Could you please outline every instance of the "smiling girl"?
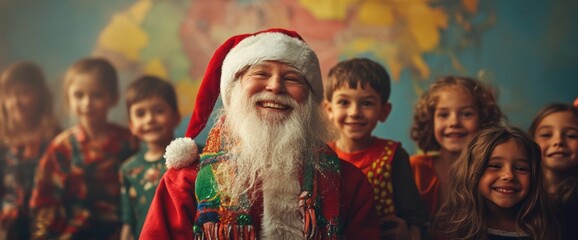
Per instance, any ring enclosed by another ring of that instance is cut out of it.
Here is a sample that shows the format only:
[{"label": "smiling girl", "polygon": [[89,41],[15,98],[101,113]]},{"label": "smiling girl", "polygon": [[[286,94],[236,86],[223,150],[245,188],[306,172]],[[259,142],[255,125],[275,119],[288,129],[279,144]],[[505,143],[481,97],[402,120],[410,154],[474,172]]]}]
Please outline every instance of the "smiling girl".
[{"label": "smiling girl", "polygon": [[578,109],[569,104],[559,103],[553,103],[543,108],[536,116],[530,127],[530,133],[536,142],[540,145],[542,152],[542,162],[544,167],[545,183],[546,189],[563,211],[565,220],[565,230],[567,239],[578,239],[578,204]]},{"label": "smiling girl", "polygon": [[429,212],[432,217],[439,207],[445,200],[448,194],[448,173],[451,165],[457,158],[469,139],[480,129],[497,124],[502,120],[502,113],[493,94],[493,90],[478,80],[466,77],[446,76],[436,80],[420,98],[417,103],[414,110],[414,119],[410,135],[424,153],[410,157],[410,160],[419,194],[426,203]]},{"label": "smiling girl", "polygon": [[541,160],[540,147],[525,133],[516,127],[492,127],[479,131],[466,146],[459,158],[452,167],[450,173],[449,189],[451,193],[434,218],[431,231],[434,235],[449,239],[505,239],[560,239],[558,222],[555,216],[553,208],[549,203],[542,184],[543,178],[541,166]]}]

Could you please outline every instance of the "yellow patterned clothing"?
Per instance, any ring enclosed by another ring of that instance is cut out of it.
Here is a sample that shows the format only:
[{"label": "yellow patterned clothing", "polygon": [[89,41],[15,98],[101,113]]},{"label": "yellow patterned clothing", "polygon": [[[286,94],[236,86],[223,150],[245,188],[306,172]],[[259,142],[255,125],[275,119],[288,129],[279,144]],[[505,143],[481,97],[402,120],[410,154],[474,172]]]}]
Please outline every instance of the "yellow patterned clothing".
[{"label": "yellow patterned clothing", "polygon": [[401,143],[395,141],[373,137],[373,143],[369,148],[351,153],[344,152],[337,148],[334,142],[328,144],[337,154],[339,158],[351,163],[360,169],[368,178],[374,189],[376,210],[380,217],[384,217],[390,214],[394,214],[399,217],[405,219],[409,225],[424,226],[428,218],[426,209],[424,204],[420,198],[415,183],[409,162],[409,156],[405,150],[401,147]]}]

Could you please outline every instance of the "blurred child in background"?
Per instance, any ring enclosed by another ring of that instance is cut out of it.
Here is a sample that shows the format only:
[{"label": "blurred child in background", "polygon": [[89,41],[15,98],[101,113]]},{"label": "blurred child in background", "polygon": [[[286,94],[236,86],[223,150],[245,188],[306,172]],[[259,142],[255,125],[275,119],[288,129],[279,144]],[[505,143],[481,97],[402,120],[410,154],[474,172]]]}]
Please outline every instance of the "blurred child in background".
[{"label": "blurred child in background", "polygon": [[339,133],[337,141],[329,143],[330,147],[336,152],[339,158],[349,162],[361,169],[367,176],[374,189],[375,195],[376,211],[380,217],[382,238],[408,239],[421,239],[421,229],[427,221],[427,213],[425,207],[418,194],[409,163],[409,154],[402,148],[401,143],[392,140],[376,138],[372,133],[378,122],[384,122],[390,114],[392,106],[389,100],[391,85],[389,74],[380,64],[368,59],[351,59],[339,63],[330,69],[325,90],[326,101],[325,106],[330,119]]},{"label": "blurred child in background", "polygon": [[553,103],[543,108],[535,117],[530,127],[530,133],[536,142],[540,145],[542,152],[542,161],[544,169],[545,185],[548,192],[563,211],[564,215],[566,239],[578,239],[578,133],[578,109],[570,104],[560,103]]},{"label": "blurred child in background", "polygon": [[121,218],[124,223],[121,236],[121,240],[138,239],[156,189],[162,176],[167,169],[163,155],[166,147],[174,137],[174,131],[180,120],[175,90],[170,83],[157,77],[149,76],[142,76],[128,86],[125,97],[130,122],[129,127],[132,133],[140,139],[146,146],[126,161],[121,167]]},{"label": "blurred child in background", "polygon": [[462,153],[451,168],[448,189],[450,193],[434,218],[431,229],[434,236],[440,236],[446,239],[489,240],[525,239],[540,240],[544,239],[555,240],[560,239],[559,228],[554,209],[550,203],[546,192],[543,186],[543,178],[540,148],[527,134],[518,128],[496,126],[480,130],[464,148]]},{"label": "blurred child in background", "polygon": [[436,80],[424,94],[419,98],[414,110],[414,119],[411,131],[411,138],[416,141],[418,146],[424,153],[410,158],[410,162],[413,170],[416,184],[420,195],[426,204],[431,217],[436,211],[445,200],[450,192],[448,190],[449,172],[451,164],[456,160],[470,137],[474,135],[478,130],[499,123],[502,118],[502,113],[491,89],[475,79],[465,77],[447,76]]},{"label": "blurred child in background", "polygon": [[30,205],[34,220],[33,239],[57,238],[88,239],[119,239],[121,224],[119,216],[120,188],[118,173],[121,163],[138,149],[138,141],[130,134],[129,130],[109,122],[107,118],[108,111],[117,103],[119,96],[117,75],[115,69],[107,60],[100,58],[85,58],[74,63],[65,74],[63,85],[65,99],[71,113],[78,118],[78,123],[60,134],[52,141],[46,153],[40,161],[31,198]]},{"label": "blurred child in background", "polygon": [[30,239],[30,221],[28,204],[33,184],[34,172],[40,158],[46,149],[50,140],[59,132],[59,126],[53,114],[52,96],[46,82],[43,71],[36,63],[22,61],[14,63],[6,68],[0,76],[0,170],[0,177],[1,181],[0,190],[1,203],[0,222],[0,239]]}]

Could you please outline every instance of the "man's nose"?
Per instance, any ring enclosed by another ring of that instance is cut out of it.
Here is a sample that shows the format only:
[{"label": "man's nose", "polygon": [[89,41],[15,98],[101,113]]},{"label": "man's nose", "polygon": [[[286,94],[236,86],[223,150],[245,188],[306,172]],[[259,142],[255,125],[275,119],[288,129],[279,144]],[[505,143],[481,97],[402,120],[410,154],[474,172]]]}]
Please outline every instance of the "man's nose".
[{"label": "man's nose", "polygon": [[272,75],[267,81],[266,90],[276,94],[280,94],[285,92],[285,87],[283,81],[283,80],[280,76],[276,75]]}]

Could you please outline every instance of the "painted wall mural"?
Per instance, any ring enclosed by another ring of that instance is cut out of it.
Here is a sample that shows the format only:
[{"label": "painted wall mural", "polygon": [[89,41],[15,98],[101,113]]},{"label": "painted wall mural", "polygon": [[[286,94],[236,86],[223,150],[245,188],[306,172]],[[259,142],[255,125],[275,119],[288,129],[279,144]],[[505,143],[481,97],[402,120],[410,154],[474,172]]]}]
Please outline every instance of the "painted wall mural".
[{"label": "painted wall mural", "polygon": [[[453,74],[477,77],[495,87],[499,94],[499,102],[512,123],[526,128],[535,112],[545,104],[555,101],[571,102],[578,94],[578,76],[576,65],[578,61],[578,32],[571,24],[578,21],[578,3],[568,0],[518,2],[514,1],[442,0],[384,0],[380,1],[344,0],[121,0],[81,1],[67,0],[52,2],[33,0],[0,0],[0,69],[13,61],[25,59],[35,61],[44,68],[56,95],[60,93],[60,79],[67,66],[76,60],[88,55],[106,56],[119,69],[122,89],[140,74],[154,74],[170,80],[177,88],[182,116],[188,116],[192,110],[197,90],[210,57],[219,44],[232,35],[274,27],[287,28],[297,30],[319,55],[323,73],[340,60],[355,57],[367,57],[382,63],[389,71],[393,79],[391,102],[394,109],[386,123],[378,125],[374,135],[400,140],[410,153],[417,151],[409,136],[413,104],[417,96],[438,76]],[[126,109],[120,104],[111,114],[112,120],[126,125]],[[185,117],[176,134],[181,136],[189,120]]]}]

